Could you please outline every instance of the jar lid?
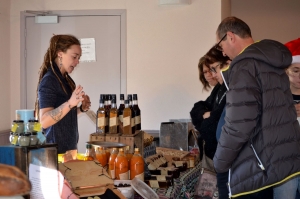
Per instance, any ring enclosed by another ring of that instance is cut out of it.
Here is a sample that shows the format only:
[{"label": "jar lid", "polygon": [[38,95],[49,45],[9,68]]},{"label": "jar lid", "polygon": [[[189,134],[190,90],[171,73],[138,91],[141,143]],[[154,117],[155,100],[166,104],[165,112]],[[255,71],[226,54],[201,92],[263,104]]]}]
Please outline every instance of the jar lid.
[{"label": "jar lid", "polygon": [[13,122],[18,123],[24,123],[24,120],[13,120]]},{"label": "jar lid", "polygon": [[37,132],[31,132],[31,135],[37,135]]},{"label": "jar lid", "polygon": [[31,120],[28,120],[28,122],[38,122],[38,120],[33,119],[29,119]]},{"label": "jar lid", "polygon": [[25,136],[30,136],[32,134],[30,133],[24,133]]},{"label": "jar lid", "polygon": [[26,134],[24,133],[19,133],[19,136],[24,136]]}]

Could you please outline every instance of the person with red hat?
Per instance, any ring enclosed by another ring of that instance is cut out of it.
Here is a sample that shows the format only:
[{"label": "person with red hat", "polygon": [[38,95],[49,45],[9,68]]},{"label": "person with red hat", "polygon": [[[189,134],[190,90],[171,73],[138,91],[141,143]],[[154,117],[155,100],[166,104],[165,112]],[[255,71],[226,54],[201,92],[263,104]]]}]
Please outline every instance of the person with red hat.
[{"label": "person with red hat", "polygon": [[[290,83],[290,87],[295,105],[295,106],[297,113],[297,119],[300,124],[300,38],[293,40],[286,43],[285,46],[289,49],[292,54],[292,62],[290,66],[286,69],[286,72],[289,78]],[[300,199],[300,176],[297,176],[292,178],[286,182],[277,186],[273,188],[274,195],[274,199],[283,199],[281,198],[288,199]]]}]

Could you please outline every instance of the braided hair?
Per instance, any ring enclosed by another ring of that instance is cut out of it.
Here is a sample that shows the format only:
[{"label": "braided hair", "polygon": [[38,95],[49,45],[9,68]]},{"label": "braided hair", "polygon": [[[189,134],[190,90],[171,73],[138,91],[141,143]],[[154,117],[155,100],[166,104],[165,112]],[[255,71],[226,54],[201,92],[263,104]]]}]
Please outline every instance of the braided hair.
[{"label": "braided hair", "polygon": [[[51,69],[59,81],[62,88],[67,95],[67,93],[66,89],[64,86],[61,79],[55,71],[52,63],[53,63],[58,56],[58,52],[61,51],[65,53],[72,45],[79,45],[80,47],[80,42],[75,36],[71,35],[54,35],[50,40],[50,45],[46,52],[44,56],[44,60],[39,70],[39,78],[36,91],[36,92],[35,113],[37,118],[39,117],[39,105],[38,92],[38,88],[42,79],[47,72],[49,67],[51,67]],[[65,77],[73,93],[73,90],[74,92],[76,86],[73,80],[69,75],[66,71],[66,73],[62,75]]]}]

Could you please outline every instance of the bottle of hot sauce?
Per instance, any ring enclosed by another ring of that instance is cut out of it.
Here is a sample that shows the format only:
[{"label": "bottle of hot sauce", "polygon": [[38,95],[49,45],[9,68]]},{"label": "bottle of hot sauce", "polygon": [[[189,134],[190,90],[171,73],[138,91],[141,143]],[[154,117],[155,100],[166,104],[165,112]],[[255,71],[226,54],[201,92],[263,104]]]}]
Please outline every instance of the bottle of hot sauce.
[{"label": "bottle of hot sauce", "polygon": [[140,180],[144,181],[144,160],[139,151],[139,148],[135,148],[135,152],[132,157],[130,161],[130,178],[131,180],[135,177],[139,178]]},{"label": "bottle of hot sauce", "polygon": [[115,180],[115,160],[118,154],[118,152],[117,148],[113,148],[113,149],[110,156],[109,161],[109,168],[108,172],[109,170],[109,174],[113,180],[114,178]]},{"label": "bottle of hot sauce", "polygon": [[98,147],[96,153],[96,157],[99,162],[102,166],[103,167],[105,167],[107,164],[107,160],[106,153],[103,147],[99,146],[101,147]]},{"label": "bottle of hot sauce", "polygon": [[124,151],[121,147],[121,149],[119,149],[119,152],[115,160],[115,171],[116,179],[119,180],[128,180],[129,178],[128,170],[129,172],[128,165],[128,161],[124,153]]}]

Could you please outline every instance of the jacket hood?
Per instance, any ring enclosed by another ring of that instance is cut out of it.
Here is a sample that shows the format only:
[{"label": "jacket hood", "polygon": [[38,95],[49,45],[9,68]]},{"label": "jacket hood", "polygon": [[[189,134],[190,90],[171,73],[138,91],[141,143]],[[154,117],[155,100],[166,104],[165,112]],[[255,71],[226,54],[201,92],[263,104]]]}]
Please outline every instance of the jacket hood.
[{"label": "jacket hood", "polygon": [[271,66],[284,69],[290,66],[292,61],[292,57],[291,53],[286,46],[285,46],[281,43],[277,41],[271,40],[261,40],[261,41],[254,43],[248,47],[236,57],[233,60],[230,65],[232,66],[236,63],[244,59],[253,59],[261,61]]}]

